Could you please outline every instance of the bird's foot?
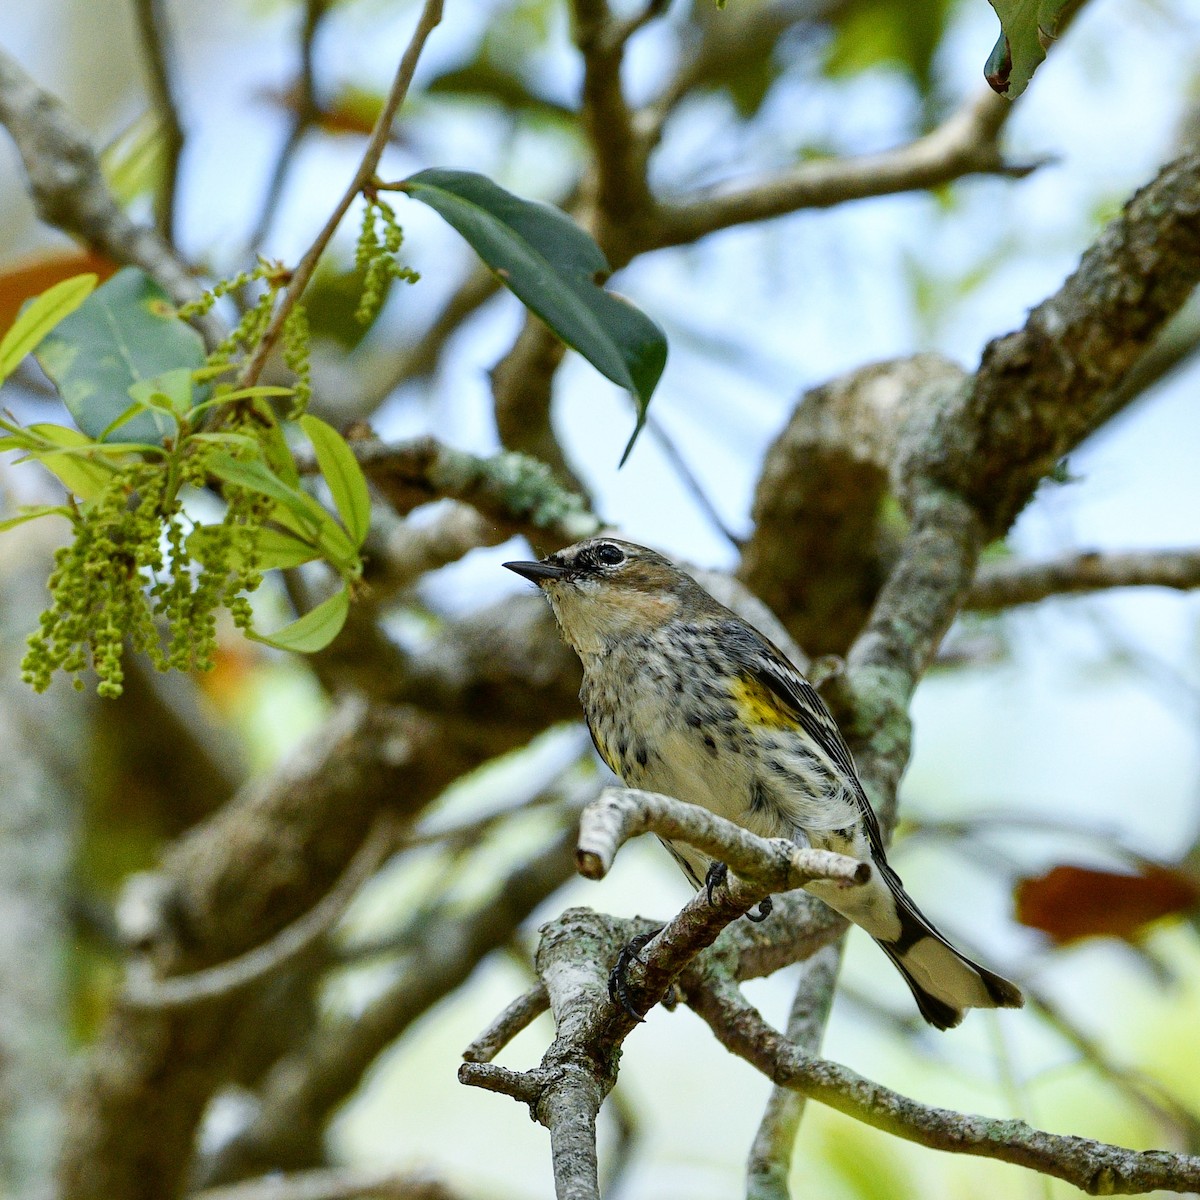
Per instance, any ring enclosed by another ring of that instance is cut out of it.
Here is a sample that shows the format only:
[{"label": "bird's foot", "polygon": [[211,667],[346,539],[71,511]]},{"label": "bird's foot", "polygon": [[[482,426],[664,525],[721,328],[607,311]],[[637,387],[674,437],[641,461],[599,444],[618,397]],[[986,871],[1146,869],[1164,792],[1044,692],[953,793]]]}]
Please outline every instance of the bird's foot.
[{"label": "bird's foot", "polygon": [[756,913],[748,912],[745,914],[747,919],[755,923],[760,923],[766,920],[773,910],[773,897],[767,896],[758,904]]},{"label": "bird's foot", "polygon": [[619,1005],[639,1023],[645,1019],[632,1002],[627,976],[631,962],[645,963],[640,954],[641,950],[662,930],[659,928],[634,936],[619,952],[616,962],[609,975],[608,986],[610,1000]]}]

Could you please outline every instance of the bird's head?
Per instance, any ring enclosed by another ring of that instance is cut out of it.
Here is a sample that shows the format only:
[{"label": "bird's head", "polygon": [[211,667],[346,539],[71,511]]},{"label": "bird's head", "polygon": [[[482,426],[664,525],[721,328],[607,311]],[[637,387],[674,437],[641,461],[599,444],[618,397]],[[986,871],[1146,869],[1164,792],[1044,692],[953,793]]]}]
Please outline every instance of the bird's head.
[{"label": "bird's head", "polygon": [[624,639],[648,632],[675,618],[687,603],[703,603],[696,595],[707,598],[697,584],[660,554],[635,544],[604,535],[574,544],[537,562],[507,562],[502,565],[538,585],[546,596],[565,639],[582,657],[601,654]]}]

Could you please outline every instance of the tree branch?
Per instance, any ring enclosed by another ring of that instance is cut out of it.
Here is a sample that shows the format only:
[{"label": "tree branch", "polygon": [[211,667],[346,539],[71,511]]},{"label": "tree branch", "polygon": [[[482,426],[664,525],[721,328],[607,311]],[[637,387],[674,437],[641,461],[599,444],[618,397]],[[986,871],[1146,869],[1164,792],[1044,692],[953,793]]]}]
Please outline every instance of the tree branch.
[{"label": "tree branch", "polygon": [[769,1026],[732,984],[719,984],[709,991],[689,996],[689,1004],[706,1021],[722,1044],[777,1082],[881,1130],[931,1148],[998,1159],[1063,1179],[1089,1194],[1136,1194],[1156,1190],[1193,1191],[1200,1187],[1200,1157],[1161,1151],[1134,1151],[1080,1137],[1053,1134],[1032,1128],[1022,1121],[962,1114],[920,1103],[862,1077],[847,1068],[806,1054]]},{"label": "tree branch", "polygon": [[1008,164],[1001,155],[997,139],[1013,107],[988,89],[980,92],[932,132],[904,146],[882,153],[805,163],[785,173],[756,182],[728,184],[683,201],[660,203],[649,249],[692,243],[714,232],[735,225],[761,221],[804,209],[825,208],[858,199],[937,187],[972,173],[1023,177],[1039,164]]},{"label": "tree branch", "polygon": [[[9,55],[0,50],[0,120],[8,129],[23,160],[35,206],[43,221],[77,238],[115,262],[137,266],[153,277],[178,305],[193,301],[203,295],[184,260],[152,229],[134,224],[110,193],[88,135],[56,98],[39,87]],[[220,342],[225,334],[221,323],[210,314],[196,322],[210,348]]]},{"label": "tree branch", "polygon": [[1200,588],[1200,549],[1182,549],[1172,551],[1080,552],[1049,561],[1033,563],[1010,559],[982,563],[963,606],[976,611],[996,611],[1065,594],[1081,594],[1117,588],[1154,586],[1185,590]]},{"label": "tree branch", "polygon": [[[805,1095],[777,1084],[773,1089],[750,1151],[747,1164],[747,1200],[791,1200],[788,1179],[794,1148],[805,1105]],[[818,1055],[833,1000],[843,947],[839,943],[823,948],[801,965],[801,973],[787,1023],[786,1037],[790,1043],[809,1055]]]}]

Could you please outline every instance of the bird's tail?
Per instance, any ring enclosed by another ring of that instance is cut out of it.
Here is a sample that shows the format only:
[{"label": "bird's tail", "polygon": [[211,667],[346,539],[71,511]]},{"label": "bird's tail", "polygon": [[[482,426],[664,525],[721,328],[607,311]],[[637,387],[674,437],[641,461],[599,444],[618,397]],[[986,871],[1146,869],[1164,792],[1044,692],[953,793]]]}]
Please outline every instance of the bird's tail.
[{"label": "bird's tail", "polygon": [[[826,887],[817,892],[827,903],[869,932],[904,977],[925,1020],[940,1030],[957,1026],[969,1008],[1021,1007],[1025,1000],[1015,984],[979,965],[955,949],[918,908],[889,864],[875,861],[871,880],[858,888],[836,889]],[[808,890],[817,891],[810,883]]]}]

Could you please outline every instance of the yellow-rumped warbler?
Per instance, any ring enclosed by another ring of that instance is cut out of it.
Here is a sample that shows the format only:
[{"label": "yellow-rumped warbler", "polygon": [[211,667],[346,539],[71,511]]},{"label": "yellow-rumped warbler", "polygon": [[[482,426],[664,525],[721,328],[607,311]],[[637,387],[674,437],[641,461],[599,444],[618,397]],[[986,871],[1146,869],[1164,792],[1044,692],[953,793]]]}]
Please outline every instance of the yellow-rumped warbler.
[{"label": "yellow-rumped warbler", "polygon": [[[541,587],[564,637],[581,658],[585,672],[580,699],[599,754],[627,786],[660,792],[700,805],[760,835],[790,838],[874,864],[869,881],[848,888],[816,880],[805,888],[871,935],[903,975],[924,1018],[939,1030],[956,1026],[970,1007],[1019,1007],[1024,999],[1016,986],[958,953],[920,911],[887,861],[878,822],[856,773],[851,754],[828,709],[807,680],[774,645],[657,552],[604,535],[584,541],[538,561],[503,564]],[[667,845],[697,888],[714,864],[693,846]]]}]

